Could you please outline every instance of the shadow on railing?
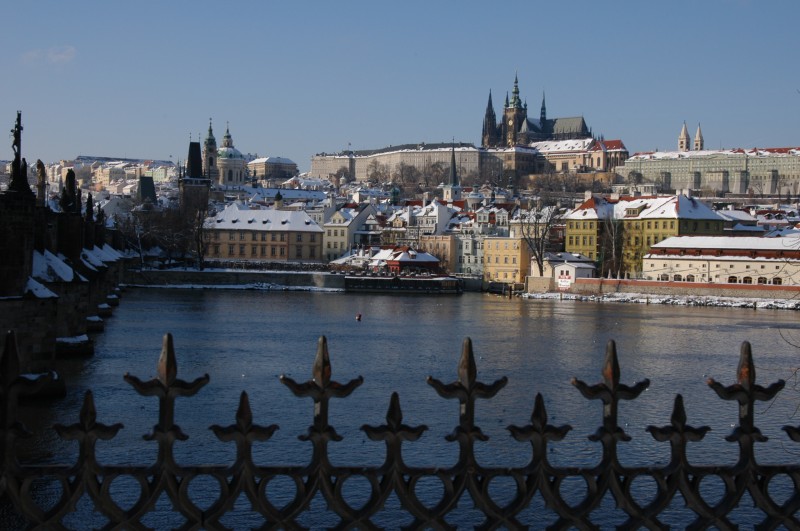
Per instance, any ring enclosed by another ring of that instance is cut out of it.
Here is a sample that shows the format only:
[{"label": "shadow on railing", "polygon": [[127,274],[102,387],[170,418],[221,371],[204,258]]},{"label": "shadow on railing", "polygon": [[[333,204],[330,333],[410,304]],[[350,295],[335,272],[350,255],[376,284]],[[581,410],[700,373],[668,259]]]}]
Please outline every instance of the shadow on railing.
[{"label": "shadow on railing", "polygon": [[[671,461],[660,467],[625,467],[618,461],[617,442],[630,440],[617,419],[618,401],[635,399],[650,384],[647,379],[632,386],[622,385],[614,341],[608,343],[600,384],[592,385],[573,379],[572,383],[587,399],[603,401],[602,426],[589,438],[602,444],[601,463],[591,468],[559,468],[548,461],[548,443],[562,440],[571,427],[550,425],[542,396],[537,394],[529,425],[507,427],[514,439],[531,445],[530,462],[519,468],[485,468],[476,461],[473,443],[488,439],[474,422],[476,399],[493,397],[508,382],[505,377],[489,385],[479,382],[470,338],[464,341],[456,382],[445,384],[429,376],[428,382],[440,396],[460,402],[459,424],[446,440],[458,442],[460,458],[449,468],[412,467],[403,462],[402,443],[418,440],[427,426],[405,426],[397,392],[392,394],[384,425],[361,427],[371,441],[383,441],[387,450],[381,466],[335,466],[329,461],[328,442],[342,439],[328,421],[329,399],[348,397],[364,380],[360,377],[343,384],[333,381],[326,340],[320,337],[311,380],[301,384],[283,375],[280,380],[297,396],[313,398],[314,422],[300,439],[311,443],[314,452],[307,466],[274,466],[254,463],[251,452],[253,443],[268,440],[278,427],[254,425],[247,393],[242,392],[233,425],[211,427],[219,440],[236,444],[236,460],[229,465],[180,466],[173,457],[174,441],[188,439],[174,420],[175,398],[195,395],[209,380],[208,374],[189,383],[177,378],[177,366],[171,334],[165,336],[156,379],[143,381],[126,373],[125,378],[139,394],[159,398],[159,419],[148,439],[158,443],[157,461],[149,466],[105,466],[95,456],[96,440],[112,440],[123,426],[98,423],[92,393],[87,391],[77,424],[54,426],[61,438],[79,442],[79,456],[73,465],[32,466],[19,464],[14,451],[17,440],[31,436],[17,418],[18,397],[47,383],[48,375],[33,379],[20,375],[14,333],[9,331],[0,365],[0,394],[2,401],[0,448],[3,458],[0,494],[31,527],[62,528],[62,519],[75,510],[78,500],[87,495],[110,529],[146,528],[142,521],[164,494],[185,519],[184,529],[224,529],[223,518],[242,494],[263,520],[264,528],[301,528],[298,520],[320,494],[339,519],[339,528],[377,528],[373,519],[392,495],[412,520],[408,528],[454,528],[447,519],[466,495],[484,516],[483,528],[523,528],[530,524],[517,519],[538,493],[555,516],[551,529],[596,529],[591,516],[608,493],[627,517],[621,528],[668,528],[658,517],[680,496],[694,516],[689,528],[737,529],[737,523],[728,519],[747,493],[764,516],[758,528],[800,528],[796,513],[800,508],[800,465],[763,466],[755,462],[754,443],[766,440],[754,423],[754,402],[772,399],[784,386],[782,379],[766,388],[756,384],[750,344],[742,343],[736,383],[727,387],[709,378],[708,385],[723,399],[739,403],[739,424],[725,440],[739,444],[738,461],[731,466],[692,466],[687,459],[687,443],[702,440],[709,428],[688,426],[681,395],[676,396],[669,426],[646,428],[657,441],[671,444]],[[197,477],[210,478],[219,485],[219,495],[204,511],[191,500],[189,484]],[[135,503],[125,510],[110,495],[115,479],[132,477],[141,489]],[[61,497],[46,509],[36,505],[31,487],[42,478],[60,483]],[[288,503],[279,509],[270,500],[266,487],[277,478],[288,478],[295,491]],[[369,484],[368,500],[359,508],[354,508],[343,493],[346,481],[361,477]],[[574,478],[586,481],[586,495],[578,504],[567,504],[560,491],[563,481]],[[511,478],[516,488],[509,502],[502,504],[492,498],[489,487],[494,478]],[[769,493],[770,483],[778,475],[789,475],[795,488],[783,503],[775,502]],[[641,477],[653,479],[657,493],[643,506],[632,495],[632,482]],[[427,478],[440,482],[444,492],[438,503],[420,499],[415,487]],[[700,485],[708,476],[722,480],[724,492],[714,504],[703,498]],[[783,427],[792,440],[800,443],[800,427]]]}]

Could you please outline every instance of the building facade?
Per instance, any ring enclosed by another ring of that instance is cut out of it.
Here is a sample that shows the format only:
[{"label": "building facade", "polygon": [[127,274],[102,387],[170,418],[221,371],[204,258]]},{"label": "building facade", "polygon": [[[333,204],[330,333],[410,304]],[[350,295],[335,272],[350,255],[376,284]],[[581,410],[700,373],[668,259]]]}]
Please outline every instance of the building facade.
[{"label": "building facade", "polygon": [[800,285],[800,238],[796,234],[781,238],[720,236],[716,237],[677,237],[669,238],[653,246],[650,253],[645,256],[643,264],[643,273],[646,279],[666,281],[741,284],[785,285],[792,286]]},{"label": "building facade", "polygon": [[323,231],[304,211],[289,211],[269,209],[250,209],[239,203],[232,203],[217,215],[207,219],[205,231],[208,248],[207,258],[214,259],[255,262],[322,262]]}]

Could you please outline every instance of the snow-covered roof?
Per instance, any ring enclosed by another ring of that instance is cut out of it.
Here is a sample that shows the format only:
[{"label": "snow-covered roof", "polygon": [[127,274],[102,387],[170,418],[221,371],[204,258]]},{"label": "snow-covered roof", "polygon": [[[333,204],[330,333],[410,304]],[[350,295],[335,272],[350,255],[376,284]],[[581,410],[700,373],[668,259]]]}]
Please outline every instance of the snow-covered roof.
[{"label": "snow-covered roof", "polygon": [[770,238],[746,236],[676,236],[667,238],[658,243],[651,246],[652,249],[665,249],[669,248],[688,249],[710,249],[752,251],[775,251],[800,250],[800,235],[794,234],[779,238]]},{"label": "snow-covered roof", "polygon": [[585,138],[581,139],[577,139],[554,141],[548,141],[534,142],[528,145],[533,148],[542,153],[566,152],[577,151],[586,151],[593,142],[593,138]]},{"label": "snow-covered roof", "polygon": [[760,148],[744,149],[740,148],[716,150],[680,151],[667,151],[645,152],[637,153],[630,157],[629,160],[651,160],[692,158],[722,156],[758,157],[795,156],[800,156],[800,147],[787,147],[783,148]]},{"label": "snow-covered roof", "polygon": [[247,165],[256,164],[277,164],[292,165],[296,165],[296,163],[290,159],[281,157],[263,157],[252,160]]},{"label": "snow-covered roof", "polygon": [[59,296],[53,292],[40,283],[33,279],[29,277],[25,289],[25,294],[29,293],[38,298],[56,298]]},{"label": "snow-covered roof", "polygon": [[316,224],[305,211],[289,210],[259,209],[255,210],[247,209],[242,209],[240,204],[232,203],[221,212],[215,216],[207,218],[207,222],[211,230],[251,230],[256,231],[260,230],[279,231],[308,232],[322,233],[323,229]]},{"label": "snow-covered roof", "polygon": [[[718,214],[704,203],[694,198],[682,195],[664,196],[636,198],[631,200],[619,201],[615,206],[614,214],[616,219],[661,219],[666,218],[704,220],[720,220]],[[626,215],[629,209],[640,210],[637,216]]]},{"label": "snow-covered roof", "polygon": [[71,282],[75,280],[85,281],[87,280],[76,272],[63,260],[49,251],[44,249],[44,252],[35,251],[33,254],[32,277],[41,282]]}]

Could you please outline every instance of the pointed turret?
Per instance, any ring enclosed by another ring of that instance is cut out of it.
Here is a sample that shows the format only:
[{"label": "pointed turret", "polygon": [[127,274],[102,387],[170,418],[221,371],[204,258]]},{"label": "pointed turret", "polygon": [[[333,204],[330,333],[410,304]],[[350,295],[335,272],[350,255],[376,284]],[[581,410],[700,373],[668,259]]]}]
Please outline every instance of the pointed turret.
[{"label": "pointed turret", "polygon": [[516,73],[515,74],[514,86],[512,92],[512,98],[510,104],[511,107],[518,108],[522,108],[522,104],[519,95],[518,77]]},{"label": "pointed turret", "polygon": [[694,151],[700,151],[704,150],[704,141],[701,130],[699,122],[697,129],[694,139]]},{"label": "pointed turret", "polygon": [[226,123],[226,130],[225,134],[223,138],[222,147],[234,147],[231,134],[230,135],[229,128],[229,124]]},{"label": "pointed turret", "polygon": [[487,107],[485,113],[482,130],[482,147],[492,147],[498,144],[498,136],[497,120],[493,106],[491,90],[490,89]]},{"label": "pointed turret", "polygon": [[450,204],[453,201],[461,199],[461,188],[459,182],[456,166],[456,161],[454,147],[454,143],[451,147],[451,157],[449,175],[449,180],[447,185],[443,187],[443,199]]},{"label": "pointed turret", "polygon": [[546,121],[546,113],[545,94],[543,90],[542,105],[541,103],[540,118],[540,123],[542,127]]},{"label": "pointed turret", "polygon": [[688,152],[690,149],[690,144],[691,140],[688,134],[686,123],[684,122],[679,136],[678,147],[679,151],[684,152]]}]

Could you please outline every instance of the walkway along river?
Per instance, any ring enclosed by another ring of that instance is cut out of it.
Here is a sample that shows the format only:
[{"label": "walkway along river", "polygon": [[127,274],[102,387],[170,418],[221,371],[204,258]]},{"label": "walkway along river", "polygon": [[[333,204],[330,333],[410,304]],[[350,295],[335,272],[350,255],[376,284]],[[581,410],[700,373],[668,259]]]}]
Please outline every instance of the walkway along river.
[{"label": "walkway along river", "polygon": [[[457,456],[457,446],[444,440],[458,422],[458,402],[441,399],[424,381],[428,374],[447,383],[457,379],[456,366],[464,336],[473,340],[480,380],[487,383],[508,375],[509,383],[495,398],[479,403],[476,422],[490,438],[476,449],[479,461],[486,466],[521,466],[530,458],[530,446],[513,441],[505,427],[529,422],[535,393],[543,393],[551,423],[573,425],[565,440],[552,446],[551,462],[560,466],[591,466],[599,460],[599,445],[586,439],[600,424],[601,404],[585,400],[569,383],[572,376],[596,384],[608,339],[616,339],[624,384],[650,378],[650,387],[635,402],[621,404],[619,417],[634,440],[620,445],[620,460],[627,465],[652,465],[668,461],[669,445],[657,444],[645,430],[646,425],[668,425],[675,393],[683,393],[689,424],[713,428],[704,440],[689,447],[689,458],[696,464],[729,464],[736,461],[737,446],[724,441],[737,421],[736,404],[720,401],[704,382],[710,376],[727,385],[733,382],[741,341],[752,342],[759,382],[765,385],[780,378],[788,380],[787,389],[771,404],[759,404],[759,426],[770,441],[758,446],[758,459],[781,464],[796,461],[796,451],[779,427],[799,422],[793,417],[800,398],[791,385],[799,353],[783,337],[800,338],[800,325],[794,312],[510,299],[470,292],[458,298],[330,293],[160,289],[129,289],[103,334],[96,338],[95,357],[66,366],[70,395],[52,409],[34,409],[25,415],[37,432],[30,459],[61,463],[74,461],[76,446],[40,432],[45,425],[75,423],[85,389],[93,389],[100,423],[122,422],[125,427],[111,443],[99,443],[98,458],[104,463],[147,463],[154,459],[154,444],[141,440],[157,419],[155,400],[137,395],[121,378],[126,372],[143,379],[153,378],[164,332],[174,334],[179,377],[190,381],[208,372],[211,382],[195,397],[176,401],[176,422],[190,438],[176,446],[176,458],[183,464],[228,464],[234,460],[234,448],[218,441],[208,429],[211,424],[230,425],[242,390],[248,391],[255,422],[281,426],[268,443],[254,446],[254,460],[272,464],[307,464],[311,447],[297,440],[311,422],[311,401],[295,398],[277,379],[283,373],[300,382],[309,379],[318,336],[328,337],[334,379],[343,383],[362,374],[365,383],[348,398],[331,402],[330,422],[344,439],[329,446],[334,464],[377,465],[384,459],[385,447],[368,440],[358,427],[384,423],[391,391],[399,391],[406,424],[429,426],[421,440],[404,446],[404,459],[415,466],[451,466]],[[336,518],[319,506],[302,524],[313,527],[335,525]],[[621,521],[612,500],[605,500],[597,521],[603,528]],[[453,525],[474,526],[467,503]],[[165,506],[157,526],[178,525]],[[677,499],[672,526],[688,521]],[[745,499],[742,521],[758,522],[759,515],[747,516]],[[566,485],[579,498],[586,486]]]}]

